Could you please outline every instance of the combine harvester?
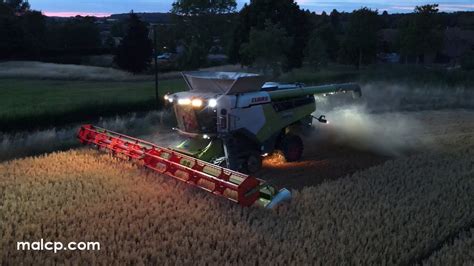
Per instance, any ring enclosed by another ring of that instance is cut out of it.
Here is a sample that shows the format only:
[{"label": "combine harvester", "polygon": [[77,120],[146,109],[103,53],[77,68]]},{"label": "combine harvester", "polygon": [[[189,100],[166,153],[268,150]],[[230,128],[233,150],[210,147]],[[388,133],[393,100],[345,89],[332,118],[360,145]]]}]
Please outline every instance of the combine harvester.
[{"label": "combine harvester", "polygon": [[78,132],[78,139],[84,144],[91,144],[120,157],[137,161],[146,167],[159,173],[170,176],[245,206],[255,205],[270,208],[291,197],[290,192],[286,189],[279,190],[266,182],[251,175],[260,169],[262,164],[262,157],[277,150],[282,152],[287,161],[297,161],[302,157],[303,143],[299,135],[310,129],[314,119],[326,124],[325,116],[313,117],[316,107],[314,95],[318,95],[352,92],[354,96],[360,97],[361,91],[359,85],[351,83],[306,87],[301,84],[286,84],[269,82],[265,83],[264,77],[255,74],[227,72],[191,72],[182,74],[190,90],[166,95],[165,100],[168,106],[172,105],[177,121],[176,131],[186,139],[175,147],[165,148],[155,144],[90,125],[83,125]]}]

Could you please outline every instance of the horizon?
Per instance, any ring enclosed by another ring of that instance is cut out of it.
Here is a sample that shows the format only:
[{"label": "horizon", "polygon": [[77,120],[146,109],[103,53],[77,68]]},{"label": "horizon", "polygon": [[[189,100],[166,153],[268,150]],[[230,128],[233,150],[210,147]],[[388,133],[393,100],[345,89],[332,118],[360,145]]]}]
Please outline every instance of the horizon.
[{"label": "horizon", "polygon": [[[141,0],[137,1],[129,0],[109,0],[95,1],[89,0],[81,1],[81,3],[59,2],[52,0],[36,0],[29,1],[32,9],[42,11],[46,16],[55,17],[73,17],[77,15],[86,16],[107,17],[113,14],[117,14],[128,13],[132,10],[138,13],[166,13],[170,11],[173,0]],[[412,0],[407,0],[399,1],[395,4],[390,4],[382,0],[351,0],[347,1],[335,0],[327,0],[323,1],[313,0],[296,0],[300,8],[321,14],[324,11],[329,14],[334,8],[340,12],[351,12],[362,7],[367,7],[373,9],[377,9],[381,14],[384,10],[391,14],[400,13],[412,13],[416,5],[421,5],[433,3],[432,1]],[[440,12],[474,11],[474,4],[469,0],[462,0],[458,1],[438,1]],[[237,0],[238,5],[237,12],[249,1]]]}]

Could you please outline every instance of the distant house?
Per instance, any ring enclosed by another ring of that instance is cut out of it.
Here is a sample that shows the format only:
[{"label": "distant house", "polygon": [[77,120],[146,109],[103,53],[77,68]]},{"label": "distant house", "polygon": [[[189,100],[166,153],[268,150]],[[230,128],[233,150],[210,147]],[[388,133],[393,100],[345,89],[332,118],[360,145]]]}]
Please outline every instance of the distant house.
[{"label": "distant house", "polygon": [[120,44],[123,38],[121,37],[113,37],[114,42],[115,46],[121,45]]},{"label": "distant house", "polygon": [[179,43],[176,47],[176,53],[179,55],[183,55],[185,53],[186,49],[183,43]]},{"label": "distant house", "polygon": [[377,55],[377,61],[383,63],[399,63],[400,57],[399,53],[396,53],[397,49],[396,44],[398,36],[398,30],[394,29],[383,29],[378,32],[379,47],[379,51],[380,51]]},{"label": "distant house", "polygon": [[400,55],[397,53],[379,53],[378,52],[377,57],[378,62],[385,63],[399,63],[400,61]]},{"label": "distant house", "polygon": [[[474,50],[474,30],[461,29],[457,27],[449,27],[444,30],[443,45],[437,56],[435,55],[425,55],[424,62],[439,62],[455,64],[459,61],[459,58],[463,56],[468,50]],[[396,45],[398,33],[398,29],[384,29],[379,31],[379,40],[381,47],[381,52],[378,56],[379,61],[384,62],[392,62],[398,58],[398,54],[392,53],[398,49],[396,49],[397,45]]]},{"label": "distant house", "polygon": [[106,43],[107,40],[111,35],[110,31],[102,31],[98,34],[100,34],[101,43],[103,44]]},{"label": "distant house", "polygon": [[397,41],[398,35],[398,31],[397,29],[393,29],[389,28],[391,29],[383,29],[378,32],[378,38],[381,44],[383,52],[387,53],[388,52],[393,52],[393,48],[394,50]]},{"label": "distant house", "polygon": [[228,56],[224,54],[209,54],[207,57],[208,62],[211,64],[222,64],[227,63],[228,59]]}]

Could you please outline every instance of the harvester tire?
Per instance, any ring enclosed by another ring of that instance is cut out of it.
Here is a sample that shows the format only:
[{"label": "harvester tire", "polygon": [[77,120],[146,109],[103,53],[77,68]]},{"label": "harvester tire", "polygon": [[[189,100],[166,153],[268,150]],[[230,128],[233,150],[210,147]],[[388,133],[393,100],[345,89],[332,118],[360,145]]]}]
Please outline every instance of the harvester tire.
[{"label": "harvester tire", "polygon": [[287,162],[291,162],[298,161],[301,159],[304,147],[301,139],[298,135],[288,134],[283,137],[281,144],[281,149],[285,158]]},{"label": "harvester tire", "polygon": [[247,157],[245,162],[243,171],[249,174],[250,174],[254,173],[258,171],[262,168],[262,159],[260,154],[256,153],[252,153]]}]

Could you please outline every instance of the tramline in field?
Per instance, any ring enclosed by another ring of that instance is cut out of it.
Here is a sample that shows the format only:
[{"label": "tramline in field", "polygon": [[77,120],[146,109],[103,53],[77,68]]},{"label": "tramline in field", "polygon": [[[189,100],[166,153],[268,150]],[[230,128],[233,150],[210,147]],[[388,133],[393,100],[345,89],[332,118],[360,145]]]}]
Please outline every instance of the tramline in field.
[{"label": "tramline in field", "polygon": [[314,95],[352,92],[358,98],[361,94],[360,86],[352,83],[306,87],[302,84],[265,82],[264,77],[255,74],[230,72],[190,72],[182,74],[190,90],[166,95],[164,100],[173,108],[177,122],[176,131],[186,139],[175,147],[165,148],[155,144],[90,125],[83,125],[79,131],[78,137],[82,143],[95,145],[116,155],[141,162],[144,166],[156,172],[170,176],[245,206],[255,205],[270,208],[291,197],[291,193],[286,189],[278,189],[262,180],[250,175],[260,170],[262,163],[262,157],[277,150],[282,152],[287,161],[297,161],[301,159],[304,144],[299,136],[310,130],[314,119],[326,124],[325,116],[315,117],[311,114],[316,110]]}]

